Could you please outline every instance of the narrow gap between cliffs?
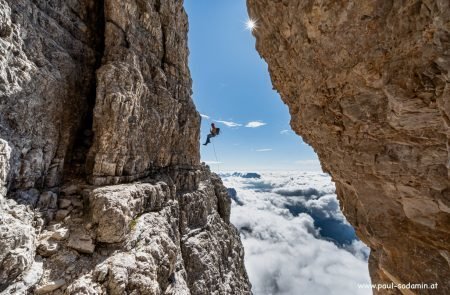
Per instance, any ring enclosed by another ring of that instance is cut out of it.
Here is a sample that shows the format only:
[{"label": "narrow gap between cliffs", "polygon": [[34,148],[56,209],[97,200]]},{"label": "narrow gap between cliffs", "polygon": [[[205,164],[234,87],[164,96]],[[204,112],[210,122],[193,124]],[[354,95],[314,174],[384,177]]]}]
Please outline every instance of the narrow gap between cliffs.
[{"label": "narrow gap between cliffs", "polygon": [[92,81],[87,85],[88,89],[88,94],[85,103],[85,111],[81,118],[80,125],[76,133],[71,150],[68,155],[64,173],[65,177],[84,177],[86,174],[86,163],[87,155],[92,144],[94,136],[93,131],[93,115],[96,102],[96,92],[97,88],[96,71],[101,67],[105,49],[105,25],[104,0],[101,0],[96,2],[92,13],[89,14],[86,21],[93,33],[91,43],[95,53],[95,62],[91,72]]}]

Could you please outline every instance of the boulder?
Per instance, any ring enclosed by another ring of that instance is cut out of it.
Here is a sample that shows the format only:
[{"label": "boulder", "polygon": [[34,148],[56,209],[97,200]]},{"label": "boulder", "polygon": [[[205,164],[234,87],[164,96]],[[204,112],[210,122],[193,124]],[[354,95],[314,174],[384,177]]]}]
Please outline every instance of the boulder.
[{"label": "boulder", "polygon": [[60,288],[65,284],[65,280],[63,279],[58,279],[60,280],[51,281],[47,282],[44,284],[37,287],[34,292],[38,295],[45,294],[49,293],[56,290]]},{"label": "boulder", "polygon": [[93,240],[88,234],[84,232],[79,231],[71,234],[68,242],[67,246],[81,253],[87,254],[91,254],[94,252],[95,246]]},{"label": "boulder", "polygon": [[57,221],[61,221],[66,217],[67,217],[70,212],[69,210],[58,210],[56,213],[55,220]]},{"label": "boulder", "polygon": [[59,206],[57,206],[61,209],[65,209],[69,207],[72,203],[71,204],[71,200],[65,199],[59,199],[58,202]]},{"label": "boulder", "polygon": [[58,198],[57,194],[51,191],[46,191],[39,196],[39,200],[37,204],[37,207],[41,210],[53,209],[57,209],[57,206]]},{"label": "boulder", "polygon": [[161,182],[155,185],[147,183],[128,184],[104,187],[93,190],[89,198],[92,221],[96,226],[97,240],[102,242],[111,243],[115,243],[123,241],[132,228],[131,224],[134,218],[145,211],[158,210],[166,200],[171,197],[170,188],[164,183]]},{"label": "boulder", "polygon": [[44,257],[49,257],[55,254],[59,250],[59,246],[58,242],[48,238],[46,238],[41,240],[40,240],[38,244],[37,251],[39,254],[40,255]]},{"label": "boulder", "polygon": [[58,228],[60,229],[55,230],[51,236],[51,238],[60,241],[65,240],[69,237],[70,233],[69,229],[64,227]]}]

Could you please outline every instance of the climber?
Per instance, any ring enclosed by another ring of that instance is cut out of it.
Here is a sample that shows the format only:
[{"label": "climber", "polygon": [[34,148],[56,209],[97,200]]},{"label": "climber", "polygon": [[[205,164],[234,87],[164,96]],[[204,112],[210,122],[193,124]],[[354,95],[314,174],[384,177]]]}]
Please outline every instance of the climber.
[{"label": "climber", "polygon": [[216,136],[219,135],[220,131],[220,128],[216,128],[214,123],[212,123],[211,126],[210,134],[207,135],[207,139],[205,143],[202,145],[206,145],[205,146],[210,143],[210,140],[211,138]]}]

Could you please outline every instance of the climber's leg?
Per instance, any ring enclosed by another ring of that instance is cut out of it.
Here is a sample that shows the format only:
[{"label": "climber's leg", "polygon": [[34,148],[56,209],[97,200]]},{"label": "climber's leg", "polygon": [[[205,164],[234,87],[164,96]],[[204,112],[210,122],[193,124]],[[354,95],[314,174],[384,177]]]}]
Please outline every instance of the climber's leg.
[{"label": "climber's leg", "polygon": [[206,145],[205,146],[210,143],[210,138],[214,136],[212,134],[208,134],[207,137],[207,138],[206,142],[202,145]]}]

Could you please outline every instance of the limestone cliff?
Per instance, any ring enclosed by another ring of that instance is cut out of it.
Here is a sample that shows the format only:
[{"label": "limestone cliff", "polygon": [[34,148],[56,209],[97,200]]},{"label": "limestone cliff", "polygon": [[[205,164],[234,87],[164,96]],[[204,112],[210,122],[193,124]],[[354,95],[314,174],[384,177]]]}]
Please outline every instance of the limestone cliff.
[{"label": "limestone cliff", "polygon": [[268,64],[273,84],[290,110],[292,128],[310,144],[318,154],[324,170],[332,174],[344,213],[356,229],[359,237],[371,247],[370,272],[374,283],[438,283],[438,290],[409,290],[403,294],[450,294],[450,191],[449,187],[450,121],[450,3],[446,1],[341,1],[247,0],[250,17],[257,21],[257,26],[253,33],[256,38],[256,48]]},{"label": "limestone cliff", "polygon": [[188,65],[187,33],[188,24],[182,1],[138,0],[51,0],[0,0],[0,293],[5,294],[250,294],[250,286],[243,262],[243,249],[237,230],[229,223],[230,199],[220,179],[199,162],[199,132],[200,118],[191,99],[191,80]]}]

